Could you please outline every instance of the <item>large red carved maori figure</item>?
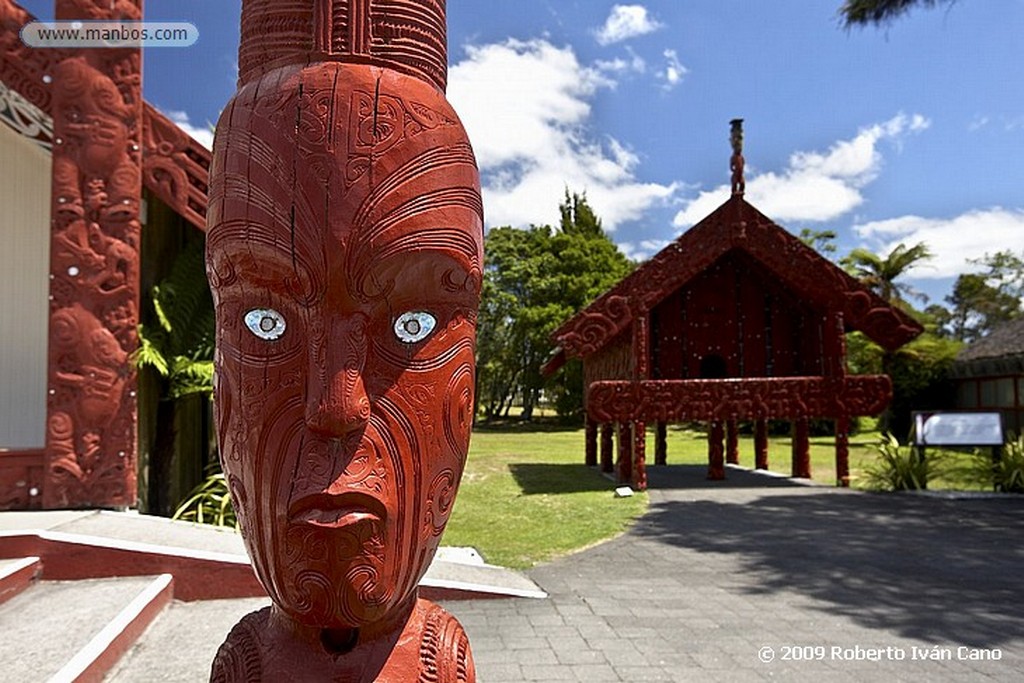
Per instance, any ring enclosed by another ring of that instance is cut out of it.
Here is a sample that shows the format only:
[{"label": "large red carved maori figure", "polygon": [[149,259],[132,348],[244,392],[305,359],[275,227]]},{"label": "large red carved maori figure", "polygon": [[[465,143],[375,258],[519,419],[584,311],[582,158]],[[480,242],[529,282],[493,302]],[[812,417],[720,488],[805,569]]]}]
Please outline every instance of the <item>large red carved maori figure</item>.
[{"label": "large red carved maori figure", "polygon": [[476,164],[465,131],[443,94],[446,72],[444,3],[427,0],[248,0],[243,2],[240,87],[218,123],[211,174],[207,266],[218,318],[215,399],[221,456],[250,557],[274,604],[238,623],[214,659],[212,681],[337,681],[456,682],[476,680],[468,640],[460,624],[441,607],[417,597],[417,585],[439,546],[467,455],[473,410],[475,326],[482,276],[482,209]]},{"label": "large red carved maori figure", "polygon": [[[127,506],[135,502],[135,374],[128,359],[136,346],[141,182],[140,138],[142,115],[140,53],[136,49],[68,51],[63,59],[55,62],[43,81],[51,84],[54,127],[51,227],[50,334],[44,507]],[[139,19],[142,2],[95,2],[91,0],[57,0],[57,19]]]}]

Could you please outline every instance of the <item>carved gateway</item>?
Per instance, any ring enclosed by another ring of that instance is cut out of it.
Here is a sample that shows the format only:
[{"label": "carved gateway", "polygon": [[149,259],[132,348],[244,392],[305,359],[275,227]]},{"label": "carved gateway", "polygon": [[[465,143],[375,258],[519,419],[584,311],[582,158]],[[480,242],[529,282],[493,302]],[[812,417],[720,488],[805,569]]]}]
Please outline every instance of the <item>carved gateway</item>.
[{"label": "carved gateway", "polygon": [[[129,506],[135,503],[136,456],[135,431],[136,412],[135,377],[129,357],[134,348],[138,312],[140,207],[143,185],[199,229],[205,229],[209,152],[140,98],[141,76],[138,50],[30,49],[19,38],[20,29],[34,18],[12,0],[0,0],[0,121],[52,153],[52,190],[46,450],[5,453],[0,460],[0,509],[46,507]],[[93,0],[59,0],[56,17],[63,19],[138,19],[142,12],[141,2],[97,2]]]},{"label": "carved gateway", "polygon": [[246,0],[243,4],[239,89],[218,122],[211,182],[207,267],[218,319],[215,399],[221,457],[249,553],[274,606],[243,618],[220,649],[211,674],[215,681],[331,680],[453,682],[475,680],[468,642],[460,624],[441,608],[417,597],[417,586],[439,544],[465,463],[473,412],[475,328],[482,276],[482,212],[478,172],[466,134],[443,94],[446,64],[444,3],[427,0],[327,1]]}]

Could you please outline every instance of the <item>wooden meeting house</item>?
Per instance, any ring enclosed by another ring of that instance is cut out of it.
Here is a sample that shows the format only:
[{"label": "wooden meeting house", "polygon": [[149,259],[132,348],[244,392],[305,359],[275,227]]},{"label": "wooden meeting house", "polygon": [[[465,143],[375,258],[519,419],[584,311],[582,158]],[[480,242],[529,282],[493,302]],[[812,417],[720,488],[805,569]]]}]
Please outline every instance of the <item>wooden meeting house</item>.
[{"label": "wooden meeting house", "polygon": [[[891,382],[887,376],[847,375],[845,360],[845,334],[856,329],[891,352],[922,332],[919,325],[746,202],[736,184],[730,199],[556,330],[551,336],[557,347],[545,370],[550,373],[571,357],[583,359],[586,419],[586,464],[600,466],[638,489],[646,488],[645,443],[647,426],[656,427],[655,464],[666,464],[666,424],[700,420],[709,424],[709,479],[723,479],[725,461],[738,463],[737,422],[754,421],[756,468],[767,469],[767,420],[776,418],[793,422],[792,477],[810,478],[809,419],[826,418],[835,421],[837,484],[847,486],[849,477],[847,436],[851,417],[880,414],[891,399]],[[613,436],[618,431],[618,466],[613,466]]]}]

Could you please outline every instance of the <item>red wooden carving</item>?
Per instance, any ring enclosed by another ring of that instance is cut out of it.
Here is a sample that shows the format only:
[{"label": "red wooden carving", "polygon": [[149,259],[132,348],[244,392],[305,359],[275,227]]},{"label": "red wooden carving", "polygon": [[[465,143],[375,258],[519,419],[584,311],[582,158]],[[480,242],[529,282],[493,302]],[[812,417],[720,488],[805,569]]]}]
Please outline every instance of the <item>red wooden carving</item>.
[{"label": "red wooden carving", "polygon": [[[40,130],[35,139],[53,151],[54,192],[49,389],[48,449],[7,454],[0,458],[0,509],[89,505],[124,506],[134,502],[134,380],[125,360],[134,346],[138,283],[138,216],[141,193],[139,166],[141,157],[143,184],[199,229],[205,229],[207,182],[210,153],[144,101],[140,110],[138,54],[123,50],[32,49],[21,42],[19,31],[35,18],[12,0],[0,0],[0,80],[21,98],[53,118],[56,131],[52,137]],[[60,18],[139,18],[141,2],[63,1],[57,4]]]},{"label": "red wooden carving", "polygon": [[[210,153],[148,103],[144,102],[142,116],[143,182],[146,187],[196,227],[205,231],[208,172],[210,161]],[[52,116],[54,67],[63,60],[82,55],[82,50],[29,48],[20,40],[20,29],[35,18],[12,0],[0,0],[0,80],[42,111]],[[84,16],[93,16],[92,2],[75,4],[84,8]]]},{"label": "red wooden carving", "polygon": [[[52,111],[54,122],[51,227],[50,329],[44,507],[99,506],[131,506],[135,500],[135,372],[128,358],[137,345],[138,275],[140,226],[138,221],[141,186],[141,79],[139,50],[83,50],[52,65]],[[62,0],[57,3],[58,19],[139,18],[142,4],[124,2],[104,9],[87,0]]]},{"label": "red wooden carving", "polygon": [[632,382],[626,381],[604,381],[591,384],[588,394],[588,415],[596,422],[626,421],[641,415],[647,420],[678,422],[690,420],[713,421],[765,419],[769,418],[792,419],[803,417],[829,417],[839,415],[875,415],[883,410],[891,393],[891,382],[887,376],[848,376],[844,377],[806,377],[721,380],[673,380]]},{"label": "red wooden carving", "polygon": [[249,553],[274,605],[241,621],[222,646],[213,667],[213,680],[471,681],[476,679],[465,633],[453,616],[417,596],[417,586],[438,546],[463,471],[473,415],[475,325],[482,278],[482,215],[478,171],[464,130],[444,96],[444,4],[437,1],[243,1],[240,87],[218,124],[211,176],[207,266],[218,318],[215,400],[222,460]]}]

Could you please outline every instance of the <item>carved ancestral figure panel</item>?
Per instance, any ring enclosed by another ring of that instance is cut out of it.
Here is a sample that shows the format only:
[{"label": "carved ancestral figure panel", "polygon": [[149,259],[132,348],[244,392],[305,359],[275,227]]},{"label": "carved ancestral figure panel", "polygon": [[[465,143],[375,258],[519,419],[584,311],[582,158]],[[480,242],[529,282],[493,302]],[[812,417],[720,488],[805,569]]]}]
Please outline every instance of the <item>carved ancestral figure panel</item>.
[{"label": "carved ancestral figure panel", "polygon": [[[135,501],[135,375],[129,356],[136,347],[141,179],[140,137],[142,116],[140,57],[138,50],[82,50],[52,65],[50,74],[54,126],[51,237],[50,335],[44,507],[93,506],[129,506]],[[142,3],[121,2],[101,5],[85,0],[62,0],[57,3],[58,19],[138,19]]]},{"label": "carved ancestral figure panel", "polygon": [[[477,167],[463,128],[435,82],[387,54],[352,54],[331,35],[375,35],[403,16],[435,15],[434,2],[310,2],[243,2],[242,81],[218,124],[211,177],[207,264],[218,320],[215,396],[221,456],[249,553],[274,606],[243,619],[222,647],[213,666],[213,680],[474,681],[469,645],[459,623],[441,608],[417,597],[416,587],[434,555],[450,512],[466,458],[473,414],[475,324],[482,280],[482,210]],[[260,61],[254,44],[269,45],[272,68]],[[427,45],[444,44],[434,27]],[[392,11],[379,20],[373,12],[386,4]],[[340,49],[308,54],[313,44]],[[443,55],[431,63],[443,72]]]}]

